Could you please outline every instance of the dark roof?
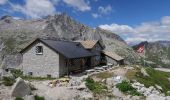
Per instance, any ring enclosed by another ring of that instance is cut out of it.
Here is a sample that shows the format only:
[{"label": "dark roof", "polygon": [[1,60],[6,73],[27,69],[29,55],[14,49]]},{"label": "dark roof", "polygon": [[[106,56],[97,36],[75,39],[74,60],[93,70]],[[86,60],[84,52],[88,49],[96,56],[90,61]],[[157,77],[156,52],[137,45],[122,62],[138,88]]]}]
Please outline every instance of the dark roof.
[{"label": "dark roof", "polygon": [[[80,43],[74,42],[65,41],[61,41],[46,39],[37,39],[33,42],[38,41],[39,41],[43,43],[50,48],[56,52],[59,53],[67,58],[71,59],[76,58],[80,58],[93,56],[96,54],[91,53],[80,46]],[[21,51],[21,53],[25,51],[29,46],[26,47],[26,48]]]}]

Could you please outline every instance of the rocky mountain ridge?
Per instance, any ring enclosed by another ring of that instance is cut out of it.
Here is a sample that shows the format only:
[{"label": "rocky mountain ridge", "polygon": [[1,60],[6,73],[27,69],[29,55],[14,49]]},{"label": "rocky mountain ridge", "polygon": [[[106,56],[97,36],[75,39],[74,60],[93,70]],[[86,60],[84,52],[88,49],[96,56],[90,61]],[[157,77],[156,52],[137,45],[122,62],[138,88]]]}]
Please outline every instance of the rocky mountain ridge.
[{"label": "rocky mountain ridge", "polygon": [[149,64],[153,67],[168,67],[169,69],[170,65],[170,41],[160,41],[150,42],[144,41],[146,42],[142,42],[137,45],[136,45],[132,47],[136,50],[139,46],[144,45],[145,45],[145,46],[146,51],[145,49],[146,54],[145,52],[146,60],[147,60],[153,63]]},{"label": "rocky mountain ridge", "polygon": [[[112,51],[113,51],[124,57],[128,64],[129,63],[134,63],[139,57],[133,50],[132,48],[128,46],[124,40],[119,36],[111,32],[98,28],[94,29],[80,23],[64,13],[62,14],[52,16],[48,16],[44,18],[40,19],[15,19],[10,16],[5,16],[0,19],[0,45],[1,49],[0,50],[1,66],[3,66],[14,65],[8,62],[8,61],[14,57],[19,58],[18,57],[18,55],[16,56],[17,52],[24,48],[31,40],[32,40],[38,37],[45,38],[53,38],[63,40],[71,41],[82,40],[86,40],[90,39],[102,41],[106,47],[107,50]],[[17,67],[20,62],[20,59],[17,64],[16,65]],[[11,55],[13,56],[8,56]]]}]

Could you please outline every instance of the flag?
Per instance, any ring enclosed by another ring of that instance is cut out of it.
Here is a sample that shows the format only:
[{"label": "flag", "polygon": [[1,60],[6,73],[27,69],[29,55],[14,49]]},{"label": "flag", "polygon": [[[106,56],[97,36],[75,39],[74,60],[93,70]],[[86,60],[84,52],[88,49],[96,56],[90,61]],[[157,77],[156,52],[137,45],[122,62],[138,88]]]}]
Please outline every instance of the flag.
[{"label": "flag", "polygon": [[142,45],[138,47],[137,50],[138,53],[144,53],[145,46],[143,45]]}]

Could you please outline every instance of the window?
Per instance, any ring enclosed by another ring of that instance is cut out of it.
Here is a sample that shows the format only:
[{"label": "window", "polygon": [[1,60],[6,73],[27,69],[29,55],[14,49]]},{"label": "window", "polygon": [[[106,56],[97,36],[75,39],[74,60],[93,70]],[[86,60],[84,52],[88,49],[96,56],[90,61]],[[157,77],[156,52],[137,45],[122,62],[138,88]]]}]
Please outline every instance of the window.
[{"label": "window", "polygon": [[33,72],[28,72],[28,75],[31,76],[33,75]]},{"label": "window", "polygon": [[49,74],[47,74],[47,78],[51,78],[51,75]]},{"label": "window", "polygon": [[36,54],[43,54],[43,47],[41,46],[36,46]]}]

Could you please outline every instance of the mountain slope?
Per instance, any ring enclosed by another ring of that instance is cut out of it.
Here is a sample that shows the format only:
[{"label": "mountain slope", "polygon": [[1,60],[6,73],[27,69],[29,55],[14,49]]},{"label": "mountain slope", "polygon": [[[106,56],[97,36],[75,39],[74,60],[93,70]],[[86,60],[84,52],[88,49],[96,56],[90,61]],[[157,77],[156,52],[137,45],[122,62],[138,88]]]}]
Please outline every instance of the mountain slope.
[{"label": "mountain slope", "polygon": [[146,60],[153,62],[154,63],[150,64],[151,66],[156,67],[170,67],[170,41],[157,41],[155,42],[142,42],[139,44],[135,46],[134,47],[135,50],[141,45],[145,44],[146,54],[145,52],[146,58]]},{"label": "mountain slope", "polygon": [[[0,19],[0,44],[1,50],[0,48],[1,63],[5,63],[1,61],[9,61],[8,60],[6,55],[15,55],[19,51],[32,40],[36,38],[36,37],[47,38],[53,38],[63,40],[73,41],[80,40],[94,39],[103,42],[106,47],[106,49],[110,51],[114,51],[124,57],[125,57],[127,62],[130,63],[135,62],[139,57],[133,50],[132,48],[128,46],[124,40],[119,36],[115,34],[99,28],[94,29],[80,23],[76,21],[70,17],[65,14],[59,14],[61,15],[48,16],[44,18],[40,19],[32,19],[28,20],[20,19],[13,19],[13,18],[9,16],[5,16]],[[9,57],[8,57],[8,58],[12,59]]]}]

